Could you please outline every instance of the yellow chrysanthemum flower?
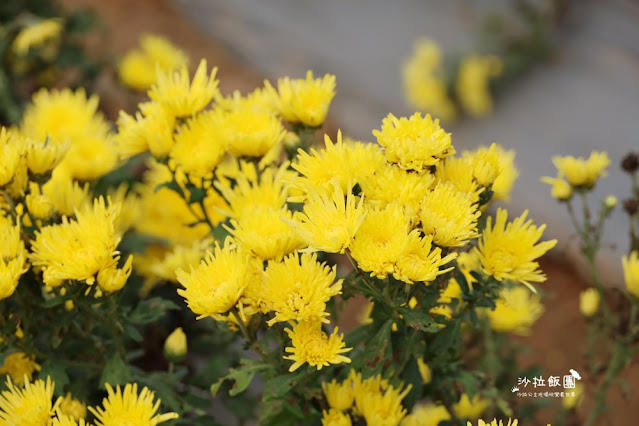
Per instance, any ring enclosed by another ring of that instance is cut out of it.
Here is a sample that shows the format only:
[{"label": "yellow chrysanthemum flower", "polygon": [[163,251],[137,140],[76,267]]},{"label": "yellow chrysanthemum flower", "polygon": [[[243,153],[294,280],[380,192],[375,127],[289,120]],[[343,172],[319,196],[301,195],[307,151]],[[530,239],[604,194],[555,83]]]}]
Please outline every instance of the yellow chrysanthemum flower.
[{"label": "yellow chrysanthemum flower", "polygon": [[502,288],[499,297],[496,302],[496,306],[495,310],[486,310],[485,312],[490,323],[491,328],[500,332],[510,332],[520,335],[529,335],[532,324],[540,317],[544,310],[543,306],[540,301],[540,297],[536,294],[532,293],[523,287],[518,286],[513,288]]},{"label": "yellow chrysanthemum flower", "polygon": [[199,319],[216,314],[224,314],[231,310],[238,302],[244,290],[252,280],[260,280],[258,275],[260,268],[259,262],[252,258],[246,253],[236,248],[228,239],[222,248],[217,244],[213,253],[208,252],[206,258],[196,267],[191,266],[190,274],[181,269],[176,270],[177,280],[184,288],[177,291],[185,299],[189,308],[197,315]]},{"label": "yellow chrysanthemum flower", "polygon": [[497,148],[497,144],[493,143],[489,148],[481,147],[473,151],[464,151],[463,156],[467,158],[472,168],[473,176],[479,185],[486,187],[490,187],[502,173],[502,168],[500,152],[501,150]]},{"label": "yellow chrysanthemum flower", "polygon": [[591,317],[597,312],[599,307],[600,297],[599,291],[595,288],[590,288],[585,290],[580,293],[579,301],[580,311],[585,317]]},{"label": "yellow chrysanthemum flower", "polygon": [[364,418],[369,425],[399,425],[402,420],[406,415],[407,411],[402,405],[403,398],[408,394],[413,385],[408,385],[405,389],[401,390],[403,386],[396,388],[389,386],[382,392],[381,391],[365,392],[357,398],[357,410]]},{"label": "yellow chrysanthemum flower", "polygon": [[312,127],[318,127],[325,121],[331,101],[335,95],[336,80],[334,75],[326,74],[321,78],[315,79],[312,71],[308,69],[305,79],[291,79],[287,77],[278,79],[277,92],[269,82],[265,80],[265,89],[269,92],[280,115],[287,121],[291,123],[300,123]]},{"label": "yellow chrysanthemum flower", "polygon": [[403,419],[401,426],[438,426],[440,422],[452,419],[446,408],[442,405],[426,404],[428,405],[418,405],[414,407],[411,413]]},{"label": "yellow chrysanthemum flower", "polygon": [[41,366],[35,361],[35,356],[29,356],[23,352],[14,352],[5,357],[4,363],[0,369],[0,374],[8,374],[14,383],[21,386],[24,386],[25,380],[32,381],[33,373],[41,370]]},{"label": "yellow chrysanthemum flower", "polygon": [[61,18],[49,18],[26,27],[21,30],[15,38],[11,46],[13,53],[19,56],[23,56],[27,54],[30,48],[42,45],[52,41],[56,42],[59,38],[61,32],[63,28],[63,23]]},{"label": "yellow chrysanthemum flower", "polygon": [[81,209],[91,205],[92,201],[89,192],[89,182],[82,185],[62,175],[56,175],[43,186],[42,193],[52,202],[53,208],[60,216],[72,216],[76,208]]},{"label": "yellow chrysanthemum flower", "polygon": [[352,382],[355,396],[355,405],[352,410],[358,415],[358,405],[362,404],[362,400],[365,395],[371,393],[381,393],[386,390],[389,386],[388,380],[382,378],[381,374],[364,379],[361,372],[357,372],[351,369],[349,373],[349,378]]},{"label": "yellow chrysanthemum flower", "polygon": [[156,81],[158,69],[165,72],[170,72],[188,64],[188,56],[180,49],[174,45],[167,39],[161,36],[150,34],[145,34],[140,39],[140,45],[141,49],[134,49],[127,53],[122,59],[118,68],[118,75],[123,84],[134,89],[142,91],[148,90]]},{"label": "yellow chrysanthemum flower", "polygon": [[38,219],[45,219],[51,216],[53,212],[53,201],[46,195],[41,193],[39,185],[34,182],[29,182],[29,193],[25,198],[25,204],[28,211],[33,218]]},{"label": "yellow chrysanthemum flower", "polygon": [[63,415],[70,417],[74,420],[78,421],[86,418],[87,412],[86,404],[77,399],[73,398],[72,394],[69,392],[67,392],[66,396],[60,400],[59,408],[59,412]]},{"label": "yellow chrysanthemum flower", "polygon": [[444,73],[442,66],[442,53],[440,48],[433,40],[421,38],[415,41],[413,53],[402,65],[403,89],[404,95],[410,105],[421,111],[432,114],[447,122],[453,121],[457,114],[455,106],[448,94],[446,84],[442,77]]},{"label": "yellow chrysanthemum flower", "polygon": [[322,421],[322,426],[351,426],[352,422],[350,417],[347,413],[343,413],[342,411],[331,408],[329,411],[323,410],[322,413],[323,414]]},{"label": "yellow chrysanthemum flower", "polygon": [[384,162],[374,173],[362,178],[359,182],[361,190],[365,197],[368,204],[382,208],[388,204],[396,201],[408,210],[417,213],[419,210],[421,201],[423,197],[431,188],[434,182],[434,176],[429,173],[417,173],[406,171],[394,165]]},{"label": "yellow chrysanthemum flower", "polygon": [[194,117],[188,120],[186,124],[182,125],[175,136],[175,143],[170,153],[171,157],[183,172],[197,176],[205,176],[211,173],[216,166],[221,162],[225,153],[226,145],[223,131],[220,126],[219,118],[216,113],[210,112],[205,112]]},{"label": "yellow chrysanthemum flower", "polygon": [[389,162],[398,164],[402,169],[421,171],[437,164],[442,159],[454,154],[455,150],[451,143],[451,135],[441,128],[437,119],[433,120],[429,113],[423,118],[420,113],[416,113],[409,118],[404,117],[398,118],[390,113],[382,122],[381,130],[374,130],[372,135],[376,136],[378,142],[384,149],[385,156]]},{"label": "yellow chrysanthemum flower", "polygon": [[473,194],[458,191],[452,183],[437,183],[434,189],[426,194],[423,198],[420,215],[422,228],[425,234],[433,236],[433,243],[443,247],[461,247],[468,244],[469,240],[478,237],[477,226],[477,221],[481,213],[477,210],[477,206],[473,201]]},{"label": "yellow chrysanthemum flower", "polygon": [[285,130],[281,122],[275,115],[270,112],[256,109],[245,108],[228,111],[221,114],[221,123],[219,124],[223,129],[224,137],[230,154],[239,157],[260,157],[264,156],[275,147],[282,142],[285,134]]},{"label": "yellow chrysanthemum flower", "polygon": [[[398,257],[406,246],[408,257],[411,249],[417,249],[408,245],[408,235],[410,231],[410,218],[402,206],[396,203],[386,205],[384,209],[369,208],[349,248],[349,252],[356,261],[360,269],[370,272],[372,276],[383,278],[394,273]],[[411,265],[411,258],[405,259],[403,272],[410,274],[418,271],[412,270],[416,265]],[[399,276],[403,277],[406,275],[400,272]]]},{"label": "yellow chrysanthemum flower", "polygon": [[[477,426],[518,426],[518,420],[516,419],[510,419],[510,417],[507,424],[505,423],[501,420],[497,421],[498,420],[494,418],[492,422],[487,422],[481,419],[478,420]],[[469,421],[468,420],[467,425],[468,426],[473,426],[473,424]]]},{"label": "yellow chrysanthemum flower", "polygon": [[312,321],[304,321],[294,324],[292,329],[287,328],[285,331],[291,339],[292,347],[286,347],[285,352],[292,354],[283,358],[294,361],[289,369],[290,373],[296,370],[305,363],[320,370],[324,367],[331,364],[350,363],[350,359],[342,354],[350,351],[353,348],[346,348],[343,339],[343,335],[338,335],[338,329],[336,326],[333,333],[329,336],[322,331],[321,321],[316,320]]},{"label": "yellow chrysanthemum flower", "polygon": [[106,292],[115,292],[121,290],[124,286],[132,271],[132,266],[133,256],[130,254],[122,268],[118,268],[114,265],[103,268],[97,273],[97,281],[100,288]]},{"label": "yellow chrysanthemum flower", "polygon": [[450,156],[439,163],[435,172],[436,183],[449,183],[453,185],[457,191],[470,194],[473,203],[478,203],[480,195],[485,189],[480,187],[474,177],[471,159],[467,156],[463,157],[458,157]]},{"label": "yellow chrysanthemum flower", "polygon": [[2,166],[0,169],[0,188],[11,182],[20,168],[22,159],[25,153],[25,145],[19,141],[14,132],[8,130],[4,127],[0,127],[0,163]]},{"label": "yellow chrysanthemum flower", "polygon": [[161,104],[176,117],[186,117],[195,114],[203,109],[218,93],[218,81],[215,77],[218,68],[213,68],[209,76],[207,73],[207,63],[204,58],[200,62],[191,82],[188,71],[186,66],[182,66],[178,71],[159,71],[157,75],[157,79],[155,83],[148,92],[148,96],[153,100]]},{"label": "yellow chrysanthemum flower", "polygon": [[70,142],[51,143],[47,140],[41,141],[27,138],[26,164],[30,172],[35,175],[42,175],[54,169],[62,160],[70,148]]},{"label": "yellow chrysanthemum flower", "polygon": [[236,184],[232,187],[227,181],[217,181],[215,186],[228,202],[230,208],[228,212],[229,216],[240,221],[245,217],[252,215],[254,210],[263,209],[272,209],[279,210],[285,206],[287,195],[287,187],[282,181],[289,163],[285,162],[279,167],[272,166],[265,168],[260,174],[254,163],[240,162],[240,170],[234,179]]},{"label": "yellow chrysanthemum flower", "polygon": [[279,262],[272,261],[268,263],[264,277],[261,293],[268,309],[274,313],[274,318],[268,321],[269,327],[277,322],[292,321],[320,320],[327,322],[326,303],[334,296],[341,293],[343,279],[335,281],[336,273],[336,267],[331,268],[325,264],[318,263],[316,254],[304,253],[300,254],[291,254]]},{"label": "yellow chrysanthemum flower", "polygon": [[231,218],[231,224],[234,228],[229,230],[238,243],[263,261],[272,260],[280,260],[285,256],[294,251],[303,247],[303,243],[291,225],[292,213],[286,209],[258,208],[253,210],[250,215],[245,215],[239,222]]},{"label": "yellow chrysanthemum flower", "polygon": [[84,419],[76,419],[71,416],[63,414],[58,410],[55,415],[55,417],[51,419],[47,426],[92,426],[87,424]]},{"label": "yellow chrysanthemum flower", "polygon": [[611,162],[606,152],[601,152],[593,151],[588,159],[582,157],[564,156],[559,156],[553,157],[553,161],[559,173],[560,177],[564,177],[572,186],[579,187],[591,188],[599,178],[607,175],[606,168]]},{"label": "yellow chrysanthemum flower", "polygon": [[497,145],[495,150],[498,156],[501,170],[500,173],[494,181],[492,187],[494,200],[510,201],[510,194],[515,182],[519,175],[519,172],[515,164],[515,150],[504,150],[501,145]]},{"label": "yellow chrysanthemum flower", "polygon": [[15,225],[6,217],[0,216],[0,300],[10,297],[14,292],[19,282],[20,276],[28,270],[28,266],[26,260],[28,255],[24,243],[21,238],[19,225]]},{"label": "yellow chrysanthemum flower", "polygon": [[48,376],[45,383],[44,379],[33,382],[26,381],[23,388],[15,385],[8,377],[7,382],[7,390],[2,391],[0,395],[0,424],[6,425],[25,426],[44,426],[48,425],[55,408],[52,402],[55,385]]},{"label": "yellow chrysanthemum flower", "polygon": [[149,151],[157,158],[163,158],[168,156],[174,144],[173,136],[176,119],[164,106],[156,102],[148,102],[140,105],[141,112],[136,113],[134,117],[121,110],[117,121],[118,127],[118,133],[115,137],[115,142],[118,153],[122,158],[127,158],[145,151]]},{"label": "yellow chrysanthemum flower", "polygon": [[116,231],[115,222],[121,206],[114,204],[107,204],[103,197],[94,200],[93,206],[88,206],[75,211],[76,219],[70,219],[64,215],[61,224],[47,226],[36,232],[36,237],[32,244],[32,252],[30,257],[34,265],[42,267],[45,284],[55,287],[60,285],[65,280],[79,280],[84,281],[88,284],[93,284],[97,275],[101,270],[115,266],[119,258],[117,248],[120,238]]},{"label": "yellow chrysanthemum flower", "polygon": [[622,257],[622,265],[624,273],[625,284],[627,289],[629,293],[636,297],[639,297],[639,252],[635,251],[632,251],[629,256]]},{"label": "yellow chrysanthemum flower", "polygon": [[265,89],[261,88],[257,88],[243,97],[238,89],[231,94],[225,97],[218,94],[216,98],[216,106],[224,110],[229,111],[248,109],[273,113],[278,113],[273,104],[271,94]]},{"label": "yellow chrysanthemum flower", "polygon": [[468,418],[472,420],[477,420],[490,405],[490,401],[477,394],[474,395],[472,399],[464,392],[457,403],[453,404],[453,408],[457,416],[463,418]]},{"label": "yellow chrysanthemum flower", "polygon": [[348,247],[363,221],[366,213],[363,204],[364,199],[360,198],[359,203],[356,203],[355,196],[349,191],[345,195],[337,181],[333,181],[333,190],[331,194],[319,193],[310,187],[302,213],[298,212],[294,214],[293,219],[290,223],[304,243],[312,250],[333,253],[344,253]]},{"label": "yellow chrysanthemum flower", "polygon": [[508,213],[505,209],[498,209],[494,224],[492,217],[488,218],[486,227],[479,242],[478,247],[473,250],[479,257],[482,267],[482,271],[500,281],[509,280],[523,283],[533,291],[535,291],[530,282],[543,282],[547,277],[538,269],[539,265],[536,260],[556,245],[557,239],[538,243],[545,229],[545,225],[538,227],[532,224],[532,220],[526,221],[528,210],[510,223],[506,224]]},{"label": "yellow chrysanthemum flower", "polygon": [[556,200],[562,201],[569,200],[572,196],[573,192],[572,187],[568,182],[561,177],[554,178],[550,177],[542,177],[541,180],[544,183],[551,185],[551,194]]},{"label": "yellow chrysanthemum flower", "polygon": [[330,382],[322,382],[322,389],[330,408],[340,411],[348,411],[353,405],[355,396],[353,387],[352,378],[349,377],[341,383],[338,383],[335,378]]},{"label": "yellow chrysanthemum flower", "polygon": [[179,417],[177,413],[172,413],[156,414],[159,408],[161,400],[155,398],[155,394],[146,387],[138,394],[138,384],[125,384],[123,391],[118,384],[115,391],[112,386],[107,383],[106,388],[108,396],[104,398],[102,403],[103,407],[89,407],[89,411],[96,417],[96,426],[119,426],[127,424],[145,426],[153,426]]},{"label": "yellow chrysanthemum flower", "polygon": [[417,282],[429,282],[433,280],[438,276],[455,268],[453,267],[442,269],[438,269],[458,257],[456,253],[451,253],[442,258],[441,255],[441,248],[438,247],[432,248],[432,236],[429,235],[422,238],[418,230],[413,230],[409,234],[401,250],[398,254],[394,277],[399,280],[410,284]]},{"label": "yellow chrysanthemum flower", "polygon": [[502,61],[498,56],[490,55],[469,55],[462,60],[458,72],[456,84],[456,91],[462,107],[466,113],[476,117],[483,117],[490,114],[493,108],[492,98],[489,84],[491,79],[497,77],[502,73],[503,67]]}]

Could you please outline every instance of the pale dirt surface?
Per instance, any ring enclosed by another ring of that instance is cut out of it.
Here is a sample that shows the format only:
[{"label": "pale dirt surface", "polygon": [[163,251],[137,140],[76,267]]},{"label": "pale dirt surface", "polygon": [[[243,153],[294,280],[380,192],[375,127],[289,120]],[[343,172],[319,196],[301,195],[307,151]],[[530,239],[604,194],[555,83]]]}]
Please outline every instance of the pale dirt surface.
[{"label": "pale dirt surface", "polygon": [[[148,31],[165,35],[188,52],[191,58],[191,66],[196,65],[201,57],[207,58],[210,66],[218,66],[221,91],[226,94],[237,88],[244,93],[262,84],[263,78],[262,74],[247,64],[240,53],[231,51],[224,42],[206,36],[191,22],[176,11],[169,0],[110,0],[106,1],[88,0],[65,0],[61,3],[66,7],[90,7],[97,12],[108,29],[108,37],[104,45],[113,55],[114,59],[136,45],[140,35]],[[544,375],[561,374],[573,368],[583,373],[585,369],[581,348],[584,343],[585,322],[579,313],[579,292],[588,286],[580,277],[584,275],[575,270],[559,253],[553,258],[545,259],[542,266],[548,276],[548,281],[542,286],[546,291],[545,312],[533,328],[531,336],[520,339],[533,348],[524,358],[522,362],[539,364]],[[119,108],[132,108],[141,98],[121,89],[117,84],[112,70],[102,77],[99,87],[102,102],[111,118],[115,117]],[[609,399],[614,408],[609,415],[601,420],[600,425],[629,426],[637,424],[636,417],[639,412],[639,393],[633,392],[629,402],[623,399],[620,392],[614,391]],[[362,306],[362,300],[350,305],[340,327],[347,329],[356,324],[356,316]],[[635,388],[639,389],[639,368],[634,364],[624,376]],[[579,411],[583,413],[588,406],[595,387],[586,382],[586,400]],[[524,422],[523,426],[540,423],[544,425],[551,419],[542,414],[535,423]],[[343,274],[349,265],[342,264],[338,266]],[[87,40],[95,46],[96,40]]]}]

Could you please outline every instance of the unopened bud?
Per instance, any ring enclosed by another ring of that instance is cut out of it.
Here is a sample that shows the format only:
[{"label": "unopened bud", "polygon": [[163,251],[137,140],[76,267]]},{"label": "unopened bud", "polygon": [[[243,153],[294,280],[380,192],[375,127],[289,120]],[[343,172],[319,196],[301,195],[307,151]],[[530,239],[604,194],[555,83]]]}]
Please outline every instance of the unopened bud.
[{"label": "unopened bud", "polygon": [[181,327],[178,327],[169,335],[165,342],[164,349],[165,356],[170,360],[175,361],[179,361],[183,359],[187,352],[187,340],[186,336]]},{"label": "unopened bud", "polygon": [[580,293],[580,310],[582,314],[586,317],[590,317],[594,315],[598,310],[600,298],[599,292],[594,288],[590,288],[585,290]]},{"label": "unopened bud", "polygon": [[618,202],[616,196],[612,195],[608,195],[608,196],[604,198],[603,203],[604,207],[608,210],[611,210],[615,208]]}]

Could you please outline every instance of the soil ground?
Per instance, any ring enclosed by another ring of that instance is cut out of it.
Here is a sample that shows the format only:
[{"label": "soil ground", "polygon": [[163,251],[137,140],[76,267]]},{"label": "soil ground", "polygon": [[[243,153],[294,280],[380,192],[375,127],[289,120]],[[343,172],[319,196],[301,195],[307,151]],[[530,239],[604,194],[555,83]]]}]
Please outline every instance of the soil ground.
[{"label": "soil ground", "polygon": [[[262,84],[263,76],[256,70],[252,69],[227,47],[218,41],[209,39],[174,9],[168,0],[110,0],[106,1],[84,0],[63,0],[62,4],[69,8],[83,7],[94,9],[107,29],[106,48],[113,54],[114,61],[126,51],[136,46],[140,35],[149,32],[162,34],[187,51],[191,59],[191,65],[196,66],[200,58],[206,58],[210,66],[217,66],[221,91],[225,94],[237,89],[244,93]],[[565,374],[570,368],[585,371],[581,349],[584,343],[585,323],[579,312],[579,293],[589,285],[580,278],[581,274],[560,257],[547,257],[541,264],[549,280],[542,286],[546,289],[545,312],[535,325],[530,336],[522,339],[532,348],[522,361],[539,364],[545,376],[552,374]],[[131,111],[142,98],[119,87],[113,68],[101,78],[99,89],[102,104],[109,118],[116,118],[118,109],[125,108]],[[639,398],[637,393],[631,394],[629,401],[624,399],[616,388],[610,395],[611,412],[602,418],[598,425],[630,426],[636,424],[631,415],[639,412]],[[577,412],[584,417],[592,401],[595,385],[586,382],[586,397]],[[636,389],[639,385],[639,368],[634,364],[623,376]],[[352,305],[350,320],[345,320],[343,325],[346,329],[354,324],[356,315],[361,305]],[[545,424],[552,419],[539,418],[539,424]],[[94,39],[88,43],[97,43]]]}]

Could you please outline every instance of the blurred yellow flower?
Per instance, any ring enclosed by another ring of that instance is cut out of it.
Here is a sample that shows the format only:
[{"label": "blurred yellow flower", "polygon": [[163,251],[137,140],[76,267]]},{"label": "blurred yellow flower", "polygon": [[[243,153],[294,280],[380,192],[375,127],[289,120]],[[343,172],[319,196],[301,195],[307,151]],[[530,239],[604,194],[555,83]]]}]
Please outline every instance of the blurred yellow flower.
[{"label": "blurred yellow flower", "polygon": [[417,363],[420,375],[422,379],[422,384],[427,384],[431,382],[432,378],[432,371],[428,365],[426,364],[422,358],[417,358]]},{"label": "blurred yellow flower", "polygon": [[13,180],[21,165],[21,160],[24,154],[24,145],[17,140],[16,136],[12,131],[8,131],[3,125],[0,129],[0,163],[2,166],[0,169],[0,187],[5,186]]},{"label": "blurred yellow flower", "polygon": [[291,339],[292,347],[286,347],[285,352],[291,354],[283,358],[294,362],[289,369],[290,373],[296,370],[305,363],[320,370],[324,367],[331,364],[350,363],[350,359],[342,354],[350,351],[353,348],[346,348],[343,339],[343,335],[338,335],[338,329],[336,326],[330,337],[322,331],[322,323],[320,320],[304,321],[294,324],[292,329],[288,328],[285,331]]},{"label": "blurred yellow flower", "polygon": [[502,61],[498,56],[490,55],[469,55],[462,60],[459,67],[456,84],[456,91],[462,107],[466,113],[476,117],[482,117],[492,113],[492,98],[489,84],[491,79],[497,77],[502,73],[503,67]]},{"label": "blurred yellow flower", "polygon": [[551,195],[558,200],[561,201],[569,200],[572,195],[572,186],[565,180],[561,177],[554,178],[550,177],[542,177],[541,180],[544,183],[551,185]]},{"label": "blurred yellow flower", "polygon": [[218,81],[215,77],[218,68],[213,68],[209,76],[207,69],[207,63],[204,58],[200,62],[191,82],[186,65],[181,67],[175,71],[164,71],[160,70],[157,75],[157,79],[155,83],[148,92],[148,96],[153,100],[161,104],[176,117],[185,117],[193,115],[202,110],[218,93]]},{"label": "blurred yellow flower", "polygon": [[91,205],[92,200],[89,194],[89,182],[82,185],[75,181],[62,175],[56,175],[43,186],[42,193],[51,200],[54,210],[61,216],[72,216],[76,208],[81,209]]},{"label": "blurred yellow flower", "polygon": [[473,249],[478,255],[481,262],[483,272],[495,278],[500,281],[509,280],[523,283],[533,291],[536,289],[529,282],[542,282],[546,280],[546,276],[539,270],[539,265],[536,260],[556,245],[557,240],[538,242],[545,229],[545,225],[538,227],[532,224],[532,220],[526,220],[528,212],[527,210],[520,216],[510,223],[506,224],[508,213],[505,209],[500,208],[497,212],[494,226],[492,217],[488,217],[486,226],[477,248]]},{"label": "blurred yellow flower", "polygon": [[526,335],[530,334],[530,329],[536,320],[540,317],[544,310],[543,306],[540,301],[540,297],[522,286],[518,286],[513,288],[502,288],[494,310],[486,309],[485,312],[489,320],[491,328],[500,332],[510,332],[520,335]]},{"label": "blurred yellow flower", "polygon": [[7,390],[3,390],[0,395],[0,422],[9,425],[18,425],[22,426],[33,425],[48,425],[53,412],[53,405],[52,401],[55,385],[48,376],[45,383],[44,379],[33,382],[28,381],[24,383],[24,387],[18,387],[8,377],[7,382]]},{"label": "blurred yellow flower", "polygon": [[226,143],[219,119],[215,113],[209,111],[195,116],[179,127],[175,139],[175,143],[170,152],[170,156],[181,170],[186,173],[199,177],[209,175],[222,160],[226,149]]},{"label": "blurred yellow flower", "polygon": [[403,389],[403,384],[396,388],[389,385],[384,392],[365,392],[357,399],[357,410],[364,418],[367,425],[399,425],[402,420],[406,415],[407,411],[402,405],[402,399],[412,390],[412,385],[409,385]]},{"label": "blurred yellow flower", "polygon": [[335,281],[336,273],[336,267],[331,268],[325,264],[318,263],[316,253],[290,254],[280,262],[270,261],[267,266],[262,285],[261,293],[268,309],[274,313],[274,317],[267,322],[271,327],[275,322],[317,320],[328,322],[325,317],[329,315],[326,311],[326,303],[334,296],[341,293],[343,279]]},{"label": "blurred yellow flower", "polygon": [[30,48],[42,45],[51,41],[57,42],[62,31],[63,27],[63,21],[59,18],[50,18],[38,22],[22,29],[15,38],[11,46],[12,51],[17,55],[21,56],[25,56],[28,52]]},{"label": "blurred yellow flower", "polygon": [[464,392],[457,403],[453,404],[453,408],[458,417],[467,418],[474,420],[478,419],[482,414],[490,405],[490,401],[477,394],[474,395],[472,399]]},{"label": "blurred yellow flower", "polygon": [[622,265],[624,273],[624,276],[626,287],[629,293],[636,297],[639,297],[639,252],[635,251],[632,251],[629,256],[622,257]]},{"label": "blurred yellow flower", "polygon": [[425,405],[416,405],[410,414],[403,419],[401,426],[438,426],[440,422],[452,419],[451,418],[447,410],[443,405],[438,405],[429,404]]},{"label": "blurred yellow flower", "polygon": [[585,290],[580,293],[579,301],[580,311],[585,317],[591,317],[597,312],[599,307],[600,297],[599,291],[595,288],[590,288]]},{"label": "blurred yellow flower", "polygon": [[290,123],[299,123],[311,127],[318,127],[325,121],[329,106],[335,94],[336,79],[334,75],[326,74],[321,78],[314,78],[312,70],[308,70],[304,79],[279,78],[276,91],[268,81],[265,81],[265,89],[270,95],[275,106],[282,118]]},{"label": "blurred yellow flower", "polygon": [[185,52],[174,45],[166,38],[158,35],[150,34],[146,34],[141,36],[139,41],[141,49],[134,49],[126,53],[119,64],[118,69],[118,75],[123,84],[131,88],[142,91],[148,90],[155,83],[157,76],[157,70],[168,72],[174,71],[188,64],[188,57]]},{"label": "blurred yellow flower", "polygon": [[438,164],[440,160],[454,154],[455,150],[451,143],[451,136],[439,124],[439,120],[433,120],[429,113],[423,118],[420,113],[416,113],[409,118],[403,117],[398,119],[393,114],[389,114],[382,122],[381,130],[374,130],[373,134],[377,139],[378,143],[384,148],[384,154],[389,162],[398,164],[402,169],[421,171]]},{"label": "blurred yellow flower", "polygon": [[[478,421],[477,426],[518,426],[518,420],[516,419],[510,419],[510,417],[507,424],[505,423],[501,420],[497,421],[497,419],[495,419],[491,422],[485,422],[484,420],[480,419]],[[470,420],[467,424],[467,426],[473,426]]]},{"label": "blurred yellow flower", "polygon": [[28,270],[27,259],[28,255],[21,237],[20,226],[14,225],[8,217],[0,216],[0,300],[10,297],[14,292],[19,282],[20,276]]},{"label": "blurred yellow flower", "polygon": [[179,417],[177,413],[170,412],[163,414],[156,414],[160,405],[160,400],[155,398],[155,393],[144,387],[138,395],[138,384],[126,384],[123,389],[118,385],[115,390],[109,383],[105,384],[108,396],[104,398],[102,403],[103,407],[89,407],[89,411],[95,416],[95,421],[97,426],[111,426],[127,424],[146,425],[153,426]]},{"label": "blurred yellow flower", "polygon": [[352,424],[351,418],[348,414],[336,409],[331,408],[328,411],[324,410],[322,412],[322,426],[351,426]]},{"label": "blurred yellow flower", "polygon": [[16,384],[22,386],[25,384],[25,380],[32,381],[33,373],[41,370],[41,366],[35,361],[35,356],[29,356],[23,352],[15,352],[6,356],[3,364],[0,368],[0,374],[8,374],[12,381]]},{"label": "blurred yellow flower", "polygon": [[321,386],[329,406],[331,409],[335,409],[339,411],[348,411],[353,405],[355,396],[353,387],[352,378],[348,377],[342,383],[338,383],[335,378],[329,382],[322,382]]},{"label": "blurred yellow flower", "polygon": [[461,247],[467,245],[469,240],[478,237],[477,226],[477,221],[481,213],[477,210],[477,204],[474,204],[472,194],[458,191],[453,184],[445,182],[437,185],[423,197],[420,215],[423,232],[428,235],[432,235],[434,244],[444,247]]},{"label": "blurred yellow flower", "polygon": [[77,421],[86,418],[87,412],[86,404],[77,399],[73,398],[70,392],[67,392],[66,396],[60,401],[59,410],[61,414],[68,416]]},{"label": "blurred yellow flower", "polygon": [[134,117],[121,110],[117,121],[119,131],[115,137],[115,145],[120,157],[127,158],[145,151],[149,151],[157,158],[163,158],[168,156],[174,144],[173,134],[176,120],[174,116],[164,107],[159,102],[148,102],[140,105],[141,112],[136,113]]},{"label": "blurred yellow flower", "polygon": [[264,156],[275,147],[281,143],[285,134],[285,130],[280,120],[272,112],[256,109],[244,108],[229,111],[221,114],[221,121],[219,124],[223,130],[223,137],[227,144],[228,152],[232,155],[239,157],[260,157]]},{"label": "blurred yellow flower", "polygon": [[610,160],[606,152],[593,151],[588,159],[582,157],[564,156],[557,156],[553,157],[553,161],[559,173],[560,177],[564,177],[572,186],[579,187],[591,188],[599,178],[607,175],[606,168],[610,164]]},{"label": "blurred yellow flower", "polygon": [[164,345],[164,353],[171,359],[182,359],[186,355],[187,351],[187,337],[182,328],[178,326],[167,338]]},{"label": "blurred yellow flower", "polygon": [[121,290],[126,283],[132,271],[132,266],[133,256],[130,254],[122,268],[117,268],[116,265],[111,265],[103,268],[98,272],[97,281],[100,288],[106,292],[115,292]]}]

